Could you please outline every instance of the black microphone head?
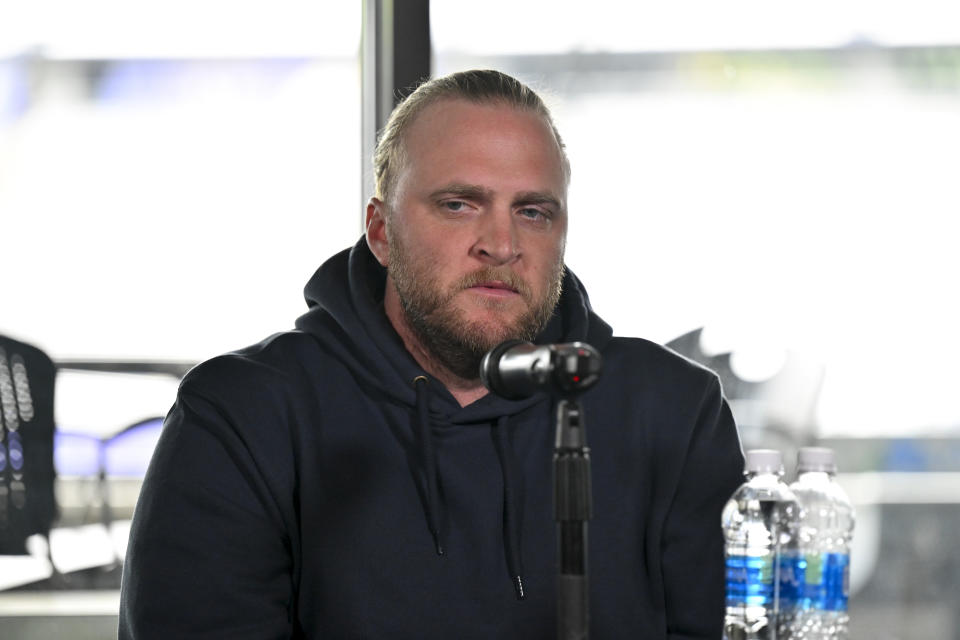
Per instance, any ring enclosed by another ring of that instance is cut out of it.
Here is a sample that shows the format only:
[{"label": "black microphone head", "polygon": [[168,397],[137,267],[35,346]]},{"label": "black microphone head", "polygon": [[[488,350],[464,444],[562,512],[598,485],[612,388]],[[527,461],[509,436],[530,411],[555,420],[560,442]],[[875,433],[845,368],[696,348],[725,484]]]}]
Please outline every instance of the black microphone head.
[{"label": "black microphone head", "polygon": [[480,369],[480,378],[485,387],[490,391],[499,395],[506,397],[510,397],[510,390],[505,385],[500,374],[499,363],[502,356],[511,348],[524,343],[524,341],[514,339],[503,342],[492,349],[485,354],[481,362]]},{"label": "black microphone head", "polygon": [[539,345],[517,340],[510,340],[498,345],[486,354],[481,362],[480,373],[481,381],[492,392],[505,398],[515,400],[525,398],[540,392],[546,392],[569,398],[579,395],[594,385],[599,378],[602,366],[600,354],[590,345],[579,342],[561,344]]}]

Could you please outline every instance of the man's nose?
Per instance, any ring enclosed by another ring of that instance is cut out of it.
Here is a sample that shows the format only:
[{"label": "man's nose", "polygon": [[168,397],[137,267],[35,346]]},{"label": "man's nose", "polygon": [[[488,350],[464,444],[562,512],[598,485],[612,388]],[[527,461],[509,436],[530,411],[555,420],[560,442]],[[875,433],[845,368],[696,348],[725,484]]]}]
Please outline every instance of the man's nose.
[{"label": "man's nose", "polygon": [[481,216],[478,226],[478,235],[472,250],[475,257],[488,264],[500,265],[512,263],[520,254],[517,236],[513,218],[511,212],[488,212],[487,215]]}]

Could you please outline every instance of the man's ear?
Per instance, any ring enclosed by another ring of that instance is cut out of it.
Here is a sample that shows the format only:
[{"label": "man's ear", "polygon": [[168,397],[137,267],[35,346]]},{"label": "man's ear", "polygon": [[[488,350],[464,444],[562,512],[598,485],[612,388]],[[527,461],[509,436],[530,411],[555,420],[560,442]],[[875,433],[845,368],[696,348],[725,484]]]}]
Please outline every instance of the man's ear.
[{"label": "man's ear", "polygon": [[367,204],[365,222],[365,234],[367,243],[371,251],[381,265],[387,266],[389,251],[389,245],[386,232],[386,204],[374,196]]}]

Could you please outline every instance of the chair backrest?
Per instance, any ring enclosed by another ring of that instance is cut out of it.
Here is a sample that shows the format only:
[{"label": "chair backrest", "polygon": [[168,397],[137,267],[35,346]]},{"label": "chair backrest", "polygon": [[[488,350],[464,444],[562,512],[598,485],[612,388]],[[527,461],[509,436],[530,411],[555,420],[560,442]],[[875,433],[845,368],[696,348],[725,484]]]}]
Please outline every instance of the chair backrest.
[{"label": "chair backrest", "polygon": [[50,358],[40,349],[0,335],[0,554],[13,555],[27,553],[25,542],[33,534],[48,535],[57,514],[54,486],[55,476],[53,447],[54,433],[54,394],[56,367]]}]

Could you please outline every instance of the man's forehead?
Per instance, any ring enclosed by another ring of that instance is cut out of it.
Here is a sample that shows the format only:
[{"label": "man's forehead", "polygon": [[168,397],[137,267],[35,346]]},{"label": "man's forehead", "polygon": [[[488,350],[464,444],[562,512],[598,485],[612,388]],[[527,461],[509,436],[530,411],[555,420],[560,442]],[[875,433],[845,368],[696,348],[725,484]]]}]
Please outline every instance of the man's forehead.
[{"label": "man's forehead", "polygon": [[[545,174],[559,172],[561,185],[536,185],[535,190],[555,192],[556,199],[562,200],[566,190],[566,184],[563,153],[549,121],[540,113],[499,100],[480,103],[457,98],[444,98],[423,108],[408,128],[403,143],[401,173],[419,173],[422,163],[448,163],[441,166],[454,173],[460,161],[467,162],[484,157],[506,164],[517,163],[517,175],[529,175],[533,169]],[[456,175],[449,175],[450,182],[456,181]],[[471,180],[460,180],[466,185]]]}]

